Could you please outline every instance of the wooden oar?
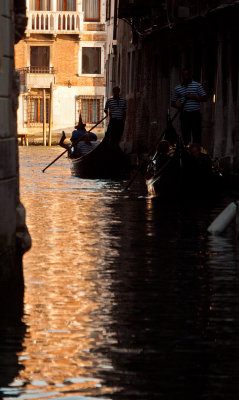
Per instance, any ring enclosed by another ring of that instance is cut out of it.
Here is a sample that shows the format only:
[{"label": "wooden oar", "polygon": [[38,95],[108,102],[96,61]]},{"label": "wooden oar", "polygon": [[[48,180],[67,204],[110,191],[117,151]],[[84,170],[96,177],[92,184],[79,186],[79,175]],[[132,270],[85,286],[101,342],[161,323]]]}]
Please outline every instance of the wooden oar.
[{"label": "wooden oar", "polygon": [[[122,190],[123,192],[127,190],[131,185],[137,176],[143,165],[143,161],[142,161],[135,172],[135,173],[123,190]],[[166,132],[168,128],[168,125],[167,127],[162,134],[157,140],[155,144],[153,145],[148,153],[148,157],[150,156],[157,146],[158,144],[162,139]],[[171,124],[174,120],[178,115],[180,111],[181,110],[177,111],[171,120]],[[149,162],[145,164],[147,165],[146,166],[150,163]]]},{"label": "wooden oar", "polygon": [[[46,169],[47,169],[60,158],[69,150],[67,149],[62,153],[49,164],[41,171],[44,173]],[[86,131],[86,133],[89,132],[91,132],[93,129],[107,118],[107,116],[104,117],[104,118],[99,121],[88,131]]]}]

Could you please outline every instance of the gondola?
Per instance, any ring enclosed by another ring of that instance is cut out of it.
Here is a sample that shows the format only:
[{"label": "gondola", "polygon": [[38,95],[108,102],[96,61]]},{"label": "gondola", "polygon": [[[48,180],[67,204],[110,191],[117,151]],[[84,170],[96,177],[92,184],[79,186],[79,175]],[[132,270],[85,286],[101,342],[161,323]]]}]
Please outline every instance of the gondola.
[{"label": "gondola", "polygon": [[86,154],[80,157],[75,158],[71,156],[69,159],[71,163],[72,174],[78,177],[86,179],[120,179],[128,176],[130,169],[130,162],[128,156],[121,150],[119,146],[113,145],[110,144],[109,140],[105,137],[99,144],[95,146],[93,150]]},{"label": "gondola", "polygon": [[155,155],[152,159],[151,166],[146,174],[146,183],[148,192],[150,196],[173,200],[184,199],[198,199],[200,200],[215,197],[223,189],[223,178],[217,170],[212,169],[210,173],[202,171],[196,168],[194,161],[183,144],[181,138],[178,138],[173,156],[168,158],[164,163],[157,168],[155,168]]}]

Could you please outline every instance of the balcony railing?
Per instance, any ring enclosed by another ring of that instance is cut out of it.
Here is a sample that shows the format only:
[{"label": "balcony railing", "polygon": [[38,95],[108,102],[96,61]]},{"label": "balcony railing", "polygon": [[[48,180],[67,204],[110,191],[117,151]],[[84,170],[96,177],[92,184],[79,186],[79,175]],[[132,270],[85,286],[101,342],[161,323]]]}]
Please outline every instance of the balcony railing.
[{"label": "balcony railing", "polygon": [[43,67],[34,66],[30,66],[21,69],[20,72],[25,73],[45,74],[54,74],[55,72],[55,71],[54,67],[43,66]]},{"label": "balcony railing", "polygon": [[52,67],[40,67],[30,66],[18,70],[18,71],[20,75],[20,82],[21,92],[27,91],[26,90],[26,89],[37,88],[49,88],[51,83],[55,84],[55,76],[56,70]]},{"label": "balcony railing", "polygon": [[73,34],[79,34],[83,27],[83,13],[77,12],[68,12],[70,11],[62,12],[58,11],[54,12],[50,11],[27,11],[28,22],[27,29],[27,33],[38,33],[53,34],[55,35],[64,33]]}]

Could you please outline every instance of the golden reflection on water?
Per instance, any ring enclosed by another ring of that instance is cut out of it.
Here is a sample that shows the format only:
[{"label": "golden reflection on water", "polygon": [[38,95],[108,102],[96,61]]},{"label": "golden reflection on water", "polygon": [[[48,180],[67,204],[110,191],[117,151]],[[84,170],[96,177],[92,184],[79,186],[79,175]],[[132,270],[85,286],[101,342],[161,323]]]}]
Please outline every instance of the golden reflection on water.
[{"label": "golden reflection on water", "polygon": [[[118,250],[109,248],[109,226],[112,222],[120,224],[121,220],[116,221],[107,204],[108,199],[113,197],[101,191],[104,183],[97,181],[84,181],[71,176],[69,164],[65,159],[61,160],[43,175],[40,169],[54,159],[60,150],[54,149],[47,152],[40,148],[24,148],[20,150],[21,158],[21,185],[22,201],[27,211],[27,223],[32,239],[32,249],[24,256],[25,296],[25,315],[24,320],[28,328],[23,345],[24,351],[19,354],[20,362],[24,367],[17,378],[25,384],[24,390],[27,391],[38,388],[44,392],[53,392],[57,389],[58,395],[65,393],[67,387],[74,391],[90,395],[102,392],[99,380],[92,377],[98,368],[111,368],[111,361],[93,353],[94,346],[104,343],[105,338],[110,342],[106,328],[112,323],[110,310],[113,302],[112,294],[108,289],[108,282],[99,272],[105,262],[106,257],[112,262],[118,255]],[[30,163],[34,158],[34,166]]]},{"label": "golden reflection on water", "polygon": [[67,400],[92,400],[101,397],[109,399],[146,399],[166,397],[184,399],[221,398],[222,393],[232,393],[232,400],[238,398],[238,384],[231,371],[238,371],[238,311],[239,307],[238,248],[230,238],[211,238],[206,235],[207,228],[223,206],[202,210],[174,207],[142,196],[143,187],[120,195],[124,183],[83,180],[71,176],[70,167],[66,159],[62,158],[43,174],[41,170],[60,153],[61,149],[55,148],[30,147],[20,149],[21,161],[21,198],[27,210],[27,223],[32,237],[33,247],[24,257],[25,295],[25,307],[24,324],[19,328],[5,323],[5,329],[0,328],[1,350],[7,345],[7,371],[1,382],[4,362],[0,363],[0,387],[0,395],[23,400],[43,398],[63,398]]}]

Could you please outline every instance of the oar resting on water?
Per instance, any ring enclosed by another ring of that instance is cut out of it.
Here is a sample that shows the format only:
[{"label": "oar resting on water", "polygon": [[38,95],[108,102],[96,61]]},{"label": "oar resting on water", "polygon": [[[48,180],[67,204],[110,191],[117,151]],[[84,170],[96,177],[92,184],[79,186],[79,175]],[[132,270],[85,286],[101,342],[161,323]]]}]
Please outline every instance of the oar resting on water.
[{"label": "oar resting on water", "polygon": [[[41,171],[44,173],[46,169],[47,169],[53,164],[66,153],[68,152],[68,148],[66,148],[66,150],[57,157]],[[107,118],[107,116],[105,116],[105,117],[96,123],[88,132],[90,132],[97,126]]]}]

